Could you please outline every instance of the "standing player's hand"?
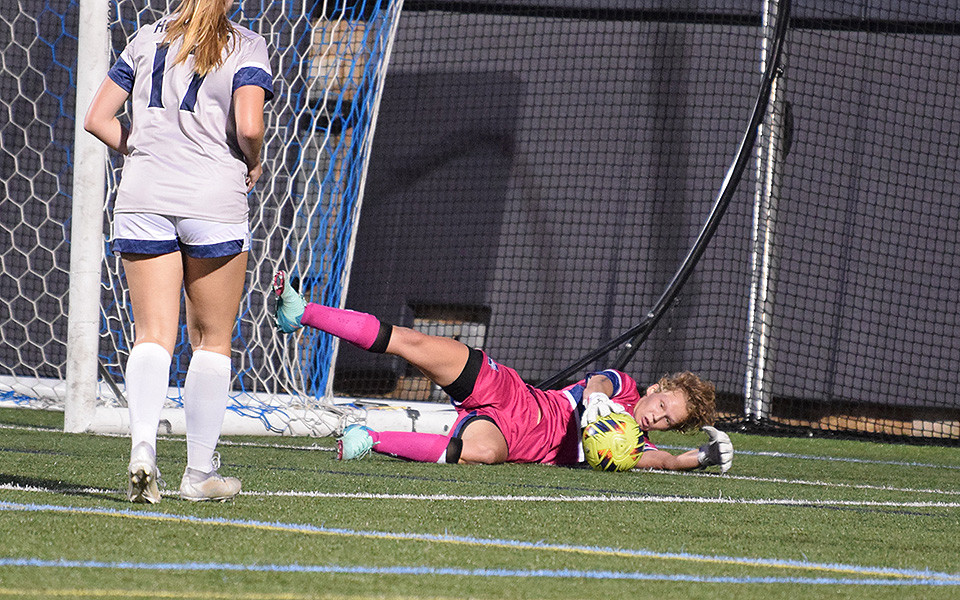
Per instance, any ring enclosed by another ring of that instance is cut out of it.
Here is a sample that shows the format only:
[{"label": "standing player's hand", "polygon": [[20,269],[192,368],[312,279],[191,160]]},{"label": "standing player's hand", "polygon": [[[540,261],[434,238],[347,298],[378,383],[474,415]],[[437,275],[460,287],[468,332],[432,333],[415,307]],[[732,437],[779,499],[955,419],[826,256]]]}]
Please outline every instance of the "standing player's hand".
[{"label": "standing player's hand", "polygon": [[705,426],[701,429],[708,434],[708,442],[699,448],[698,453],[698,459],[700,466],[704,468],[710,466],[719,465],[721,469],[721,474],[726,473],[731,466],[734,453],[734,449],[731,441],[728,435],[711,426]]},{"label": "standing player's hand", "polygon": [[601,392],[592,392],[584,402],[584,411],[581,418],[581,428],[585,428],[599,418],[607,416],[612,413],[626,413],[625,407],[613,401],[605,394]]},{"label": "standing player's hand", "polygon": [[258,162],[256,166],[249,168],[245,178],[245,182],[247,186],[247,193],[253,190],[253,189],[263,172],[262,163]]}]

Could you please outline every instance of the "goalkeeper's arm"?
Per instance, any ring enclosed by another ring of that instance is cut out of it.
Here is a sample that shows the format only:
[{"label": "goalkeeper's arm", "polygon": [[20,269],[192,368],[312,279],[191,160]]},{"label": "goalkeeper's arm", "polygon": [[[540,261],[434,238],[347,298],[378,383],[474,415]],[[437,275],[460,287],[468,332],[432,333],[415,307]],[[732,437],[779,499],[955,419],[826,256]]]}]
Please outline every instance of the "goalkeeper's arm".
[{"label": "goalkeeper's arm", "polygon": [[638,464],[639,468],[671,470],[691,470],[713,466],[720,466],[720,473],[726,473],[732,465],[734,450],[728,435],[709,426],[702,428],[708,437],[707,442],[699,448],[688,451],[679,455],[674,455],[668,452],[659,450],[648,450],[643,453]]},{"label": "goalkeeper's arm", "polygon": [[609,397],[614,395],[614,386],[611,380],[604,376],[596,376],[587,378],[582,397],[587,398],[594,393],[601,393]]}]

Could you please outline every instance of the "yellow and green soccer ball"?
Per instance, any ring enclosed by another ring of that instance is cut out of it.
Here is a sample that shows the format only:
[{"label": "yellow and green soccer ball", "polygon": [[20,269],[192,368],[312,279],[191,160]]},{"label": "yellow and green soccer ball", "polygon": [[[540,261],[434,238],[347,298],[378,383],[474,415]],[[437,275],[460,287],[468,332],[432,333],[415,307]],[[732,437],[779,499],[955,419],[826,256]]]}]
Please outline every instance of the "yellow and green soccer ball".
[{"label": "yellow and green soccer ball", "polygon": [[628,471],[638,464],[644,445],[643,434],[634,418],[624,413],[614,413],[594,421],[583,430],[583,448],[587,463],[595,470],[608,471]]}]

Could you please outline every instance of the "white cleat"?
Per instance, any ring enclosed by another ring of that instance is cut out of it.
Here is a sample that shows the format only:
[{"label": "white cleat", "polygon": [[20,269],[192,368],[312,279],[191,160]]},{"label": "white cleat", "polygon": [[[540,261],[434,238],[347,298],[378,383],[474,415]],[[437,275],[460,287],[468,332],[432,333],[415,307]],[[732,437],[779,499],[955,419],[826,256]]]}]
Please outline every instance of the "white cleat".
[{"label": "white cleat", "polygon": [[160,480],[160,475],[156,465],[156,459],[155,450],[145,442],[141,442],[132,450],[128,470],[129,481],[128,492],[128,498],[131,502],[157,504],[161,499],[158,484]]},{"label": "white cleat", "polygon": [[223,477],[217,471],[219,464],[219,456],[214,459],[214,469],[207,473],[187,467],[183,476],[180,487],[180,497],[185,500],[196,501],[205,501],[209,500],[226,501],[235,497],[241,490],[241,483],[239,479],[234,477]]}]

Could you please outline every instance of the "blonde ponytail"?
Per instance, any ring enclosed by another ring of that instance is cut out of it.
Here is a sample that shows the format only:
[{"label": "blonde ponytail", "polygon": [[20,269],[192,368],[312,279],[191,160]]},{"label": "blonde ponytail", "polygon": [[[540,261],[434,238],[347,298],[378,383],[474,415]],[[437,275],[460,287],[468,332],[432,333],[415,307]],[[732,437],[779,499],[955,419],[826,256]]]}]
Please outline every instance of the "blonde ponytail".
[{"label": "blonde ponytail", "polygon": [[193,53],[195,72],[203,77],[220,66],[224,57],[223,53],[234,31],[226,15],[225,0],[182,0],[174,13],[174,19],[169,22],[163,43],[168,44],[182,37],[182,44],[175,58],[174,64],[181,64]]}]

